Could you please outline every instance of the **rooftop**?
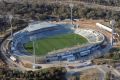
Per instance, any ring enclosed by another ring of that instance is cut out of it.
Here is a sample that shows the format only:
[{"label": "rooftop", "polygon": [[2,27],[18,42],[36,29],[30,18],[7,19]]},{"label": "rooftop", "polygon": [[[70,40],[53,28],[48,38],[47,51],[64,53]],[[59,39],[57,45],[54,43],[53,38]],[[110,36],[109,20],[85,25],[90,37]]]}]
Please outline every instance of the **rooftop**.
[{"label": "rooftop", "polygon": [[31,23],[28,25],[29,26],[24,29],[28,31],[29,31],[29,32],[37,30],[43,28],[52,27],[57,25],[55,24],[54,24],[46,22],[33,22],[35,23]]}]

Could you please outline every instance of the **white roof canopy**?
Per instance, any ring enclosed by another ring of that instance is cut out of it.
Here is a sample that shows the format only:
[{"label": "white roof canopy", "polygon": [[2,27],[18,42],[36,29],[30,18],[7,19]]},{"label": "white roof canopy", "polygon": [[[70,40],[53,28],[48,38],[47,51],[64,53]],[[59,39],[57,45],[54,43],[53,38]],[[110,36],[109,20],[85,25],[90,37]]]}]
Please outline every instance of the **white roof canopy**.
[{"label": "white roof canopy", "polygon": [[37,23],[32,23],[28,25],[29,26],[24,29],[28,31],[30,32],[33,31],[43,28],[45,28],[55,26],[57,25],[55,24],[54,24],[46,22],[35,22]]}]

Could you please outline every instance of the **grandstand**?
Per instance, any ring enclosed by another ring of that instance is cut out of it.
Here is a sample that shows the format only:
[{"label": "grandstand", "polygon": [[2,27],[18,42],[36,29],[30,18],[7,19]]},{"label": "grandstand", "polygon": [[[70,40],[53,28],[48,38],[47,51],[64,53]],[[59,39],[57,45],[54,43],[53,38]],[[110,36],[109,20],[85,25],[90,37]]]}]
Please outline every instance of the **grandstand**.
[{"label": "grandstand", "polygon": [[[68,24],[56,24],[58,25],[48,23],[46,22],[41,23],[41,22],[39,23],[33,23],[32,25],[30,24],[29,26],[22,30],[18,32],[14,33],[13,44],[11,44],[11,48],[12,52],[16,55],[20,55],[18,56],[22,55],[26,55],[26,53],[30,55],[31,54],[27,53],[25,49],[24,50],[24,45],[22,45],[32,40],[34,40],[46,38],[50,36],[54,36],[62,34],[66,34],[71,33],[74,31],[70,28],[73,27],[72,25]],[[33,27],[33,31],[32,29]],[[30,38],[31,36],[31,40]]]},{"label": "grandstand", "polygon": [[86,38],[89,42],[90,43],[98,43],[103,41],[104,40],[104,36],[100,33],[90,29],[78,29],[74,32],[77,34],[81,35]]},{"label": "grandstand", "polygon": [[[37,22],[30,24],[30,25],[22,30],[15,33],[14,32],[13,39],[13,44],[11,44],[11,50],[14,56],[15,55],[19,57],[22,56],[31,56],[30,58],[31,60],[32,55],[33,54],[31,54],[25,49],[24,44],[25,44],[31,41],[36,40],[43,40],[47,38],[50,38],[52,36],[57,36],[69,34],[76,34],[78,37],[78,35],[84,37],[82,38],[86,38],[88,41],[87,45],[85,41],[85,43],[81,45],[77,45],[68,47],[68,46],[62,49],[58,48],[58,50],[54,50],[46,53],[48,54],[44,55],[44,59],[45,57],[47,61],[61,61],[59,60],[63,61],[66,60],[70,61],[75,60],[90,54],[93,51],[99,48],[100,46],[100,44],[102,44],[104,40],[104,35],[103,35],[100,33],[96,31],[89,29],[74,29],[74,26],[70,24],[54,24],[46,22]],[[81,38],[80,40],[82,40]]]}]

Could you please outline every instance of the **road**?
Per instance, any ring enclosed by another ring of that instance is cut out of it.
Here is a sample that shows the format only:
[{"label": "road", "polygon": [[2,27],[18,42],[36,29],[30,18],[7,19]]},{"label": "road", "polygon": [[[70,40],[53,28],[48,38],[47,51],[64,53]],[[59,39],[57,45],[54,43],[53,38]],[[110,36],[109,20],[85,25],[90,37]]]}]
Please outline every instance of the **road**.
[{"label": "road", "polygon": [[93,69],[94,68],[98,70],[102,73],[100,77],[100,80],[105,80],[106,76],[106,72],[107,74],[110,70],[112,73],[113,74],[118,77],[120,77],[120,72],[114,68],[110,67],[112,68],[110,68],[105,65],[92,65],[90,66],[86,66],[81,68],[77,68],[71,69],[67,68],[68,74],[72,72],[78,72],[86,70]]},{"label": "road", "polygon": [[6,52],[8,49],[8,45],[10,42],[11,41],[7,39],[4,41],[3,42],[0,47],[1,53],[1,54],[4,58],[5,62],[7,63],[9,67],[23,71],[25,71],[25,68],[21,65],[13,61],[7,56],[8,54],[8,52]]},{"label": "road", "polygon": [[100,80],[104,80],[106,76],[106,72],[101,68],[97,65],[93,65],[91,66],[87,66],[82,68],[70,69],[67,68],[68,73],[73,72],[78,72],[86,70],[93,69],[95,68],[101,72],[101,76],[99,78]]},{"label": "road", "polygon": [[98,67],[101,67],[104,71],[108,72],[111,71],[112,73],[113,74],[118,77],[120,77],[120,72],[116,69],[111,66],[112,67],[106,67],[109,65],[101,65]]}]

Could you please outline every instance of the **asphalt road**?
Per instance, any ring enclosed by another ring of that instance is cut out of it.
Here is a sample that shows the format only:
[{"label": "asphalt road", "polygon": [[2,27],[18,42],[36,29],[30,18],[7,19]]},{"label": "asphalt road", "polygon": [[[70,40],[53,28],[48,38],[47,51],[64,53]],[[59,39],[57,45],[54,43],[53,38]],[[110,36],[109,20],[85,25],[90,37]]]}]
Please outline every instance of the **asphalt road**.
[{"label": "asphalt road", "polygon": [[69,69],[67,69],[68,73],[68,74],[72,72],[77,72],[86,70],[93,69],[95,68],[101,72],[101,76],[99,78],[100,80],[104,80],[106,75],[106,72],[101,68],[97,65],[91,65],[93,66],[88,66],[81,68]]},{"label": "asphalt road", "polygon": [[17,68],[18,70],[25,71],[25,68],[17,63],[13,61],[7,56],[8,54],[7,49],[8,51],[8,45],[10,42],[11,41],[7,39],[9,38],[5,39],[2,43],[0,47],[1,53],[1,54],[4,58],[5,62],[7,63],[9,67],[14,68],[14,69]]},{"label": "asphalt road", "polygon": [[[106,72],[107,74],[110,70],[112,73],[113,74],[118,77],[120,77],[120,72],[114,68],[110,67],[112,68],[107,67],[107,65],[93,65],[89,66],[86,66],[81,68],[77,68],[71,69],[67,68],[68,74],[72,72],[75,72],[73,73],[82,71],[92,69],[94,68],[98,70],[102,73],[100,77],[98,78],[101,80],[105,80],[106,76]],[[79,63],[78,64],[79,66]]]}]

